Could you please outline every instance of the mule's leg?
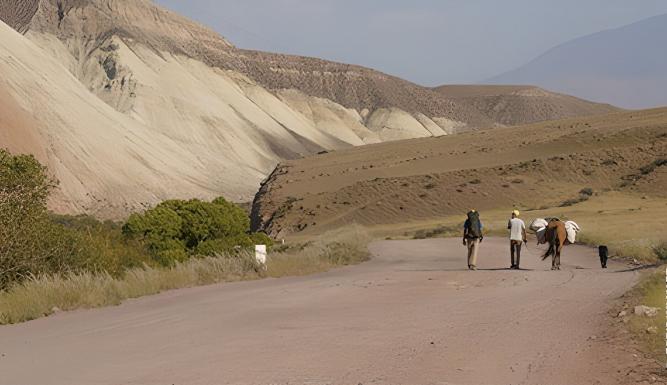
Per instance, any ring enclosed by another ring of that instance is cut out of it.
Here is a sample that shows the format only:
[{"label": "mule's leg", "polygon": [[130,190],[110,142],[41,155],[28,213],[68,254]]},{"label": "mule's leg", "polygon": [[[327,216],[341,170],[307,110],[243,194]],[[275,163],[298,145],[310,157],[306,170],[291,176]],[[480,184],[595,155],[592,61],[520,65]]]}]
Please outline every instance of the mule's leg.
[{"label": "mule's leg", "polygon": [[553,247],[550,243],[549,246],[549,247],[545,254],[543,255],[542,260],[546,260],[548,257],[552,255]]},{"label": "mule's leg", "polygon": [[551,251],[552,261],[552,270],[556,270],[557,269],[556,262],[556,251],[553,246],[552,244],[549,249],[550,253]]},{"label": "mule's leg", "polygon": [[559,244],[559,246],[556,251],[556,266],[557,270],[560,270],[560,268],[561,262],[560,264],[561,253],[563,245],[561,244]]}]

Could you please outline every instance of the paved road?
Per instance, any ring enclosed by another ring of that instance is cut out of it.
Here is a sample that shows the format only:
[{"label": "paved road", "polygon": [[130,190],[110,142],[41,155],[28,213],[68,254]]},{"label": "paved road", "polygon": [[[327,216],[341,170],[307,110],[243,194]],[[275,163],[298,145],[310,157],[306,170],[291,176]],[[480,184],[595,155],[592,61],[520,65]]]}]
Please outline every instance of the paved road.
[{"label": "paved road", "polygon": [[525,272],[502,269],[509,264],[505,240],[489,239],[483,243],[478,272],[467,272],[460,240],[382,241],[370,246],[376,259],[365,264],[314,276],[219,285],[171,292],[156,296],[130,301],[118,307],[68,313],[15,326],[0,327],[0,384],[70,385],[119,384],[164,385],[247,384],[616,384],[618,364],[614,362],[613,346],[603,343],[610,303],[632,285],[638,276],[616,263],[607,271],[600,270],[594,249],[570,245],[563,255],[563,271],[551,272],[547,262],[538,261],[534,245],[524,259]]}]

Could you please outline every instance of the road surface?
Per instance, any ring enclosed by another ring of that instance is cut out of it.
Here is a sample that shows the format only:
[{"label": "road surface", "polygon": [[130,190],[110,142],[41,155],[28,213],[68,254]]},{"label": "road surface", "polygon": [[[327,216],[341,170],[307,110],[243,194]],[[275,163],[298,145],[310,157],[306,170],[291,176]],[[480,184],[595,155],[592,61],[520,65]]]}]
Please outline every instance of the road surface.
[{"label": "road surface", "polygon": [[606,384],[617,384],[619,365],[614,346],[604,342],[611,303],[634,284],[638,275],[615,262],[606,272],[600,269],[595,250],[575,245],[565,248],[562,271],[549,271],[550,263],[537,260],[538,251],[532,244],[522,260],[525,271],[509,271],[508,243],[500,239],[486,239],[482,245],[478,272],[466,271],[465,249],[458,239],[435,239],[418,241],[383,241],[370,245],[375,258],[369,263],[312,276],[217,285],[169,292],[156,296],[129,301],[118,307],[67,313],[14,326],[0,327],[0,384],[15,385],[139,384],[143,385],[282,384]]}]

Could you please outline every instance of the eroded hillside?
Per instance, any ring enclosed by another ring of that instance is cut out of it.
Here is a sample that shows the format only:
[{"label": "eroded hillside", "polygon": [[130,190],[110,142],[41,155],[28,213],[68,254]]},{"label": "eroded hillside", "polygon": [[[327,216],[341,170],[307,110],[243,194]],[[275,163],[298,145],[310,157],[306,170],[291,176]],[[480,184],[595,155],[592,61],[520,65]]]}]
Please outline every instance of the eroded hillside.
[{"label": "eroded hillside", "polygon": [[[0,18],[23,35],[18,35],[3,25],[0,58],[7,94],[31,120],[24,131],[36,139],[21,141],[34,144],[22,150],[43,155],[50,168],[60,181],[60,198],[53,202],[58,211],[93,213],[105,217],[120,217],[165,199],[190,197],[209,198],[222,195],[236,201],[251,201],[262,179],[281,161],[324,151],[396,140],[438,136],[479,128],[501,126],[511,121],[514,105],[507,107],[499,116],[479,107],[474,100],[457,98],[366,68],[316,59],[242,50],[209,29],[145,0],[6,0],[0,6]],[[588,114],[607,112],[611,107],[599,105],[575,113]],[[558,114],[535,114],[533,119],[556,118]]]}]

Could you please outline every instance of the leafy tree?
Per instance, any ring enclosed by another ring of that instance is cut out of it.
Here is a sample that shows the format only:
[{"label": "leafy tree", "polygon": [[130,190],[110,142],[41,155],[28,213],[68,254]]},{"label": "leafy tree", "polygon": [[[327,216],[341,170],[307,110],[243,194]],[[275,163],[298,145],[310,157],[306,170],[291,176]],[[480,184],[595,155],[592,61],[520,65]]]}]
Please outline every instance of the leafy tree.
[{"label": "leafy tree", "polygon": [[58,271],[73,264],[81,247],[75,234],[58,225],[51,222],[47,209],[47,199],[51,190],[56,186],[56,182],[47,174],[47,170],[31,155],[13,155],[4,149],[0,149],[0,289],[5,287],[32,274]]}]

